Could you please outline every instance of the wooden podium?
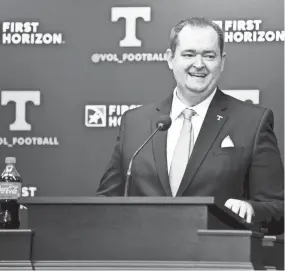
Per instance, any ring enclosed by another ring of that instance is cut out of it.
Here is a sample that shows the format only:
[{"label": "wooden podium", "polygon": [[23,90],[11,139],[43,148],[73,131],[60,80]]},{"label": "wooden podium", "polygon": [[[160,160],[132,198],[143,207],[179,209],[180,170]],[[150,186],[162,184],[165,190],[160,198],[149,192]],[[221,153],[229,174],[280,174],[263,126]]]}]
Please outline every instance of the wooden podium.
[{"label": "wooden podium", "polygon": [[236,215],[219,205],[210,197],[182,197],[178,198],[164,197],[155,198],[149,197],[128,197],[56,198],[35,198],[23,199],[19,202],[28,208],[28,228],[34,231],[32,250],[32,260],[35,270],[145,270],[234,269],[252,270],[257,269],[264,269],[263,244],[264,246],[263,235],[254,231]]}]

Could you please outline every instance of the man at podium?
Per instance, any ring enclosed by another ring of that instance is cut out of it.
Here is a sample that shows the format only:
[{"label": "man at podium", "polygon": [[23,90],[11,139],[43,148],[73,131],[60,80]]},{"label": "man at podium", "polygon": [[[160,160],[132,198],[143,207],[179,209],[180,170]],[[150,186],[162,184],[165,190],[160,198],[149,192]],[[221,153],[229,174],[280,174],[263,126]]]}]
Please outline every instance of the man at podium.
[{"label": "man at podium", "polygon": [[[116,143],[112,156],[98,188],[97,195],[112,196],[170,196],[175,197],[188,196],[212,196],[248,222],[256,221],[261,222],[279,221],[283,217],[284,185],[283,165],[273,129],[274,122],[273,113],[270,109],[240,101],[223,93],[218,86],[218,80],[223,70],[226,57],[224,49],[224,34],[219,26],[204,18],[196,17],[183,20],[172,28],[170,36],[170,48],[166,50],[168,65],[173,74],[177,84],[171,95],[162,101],[127,111],[122,118]],[[137,154],[138,148],[149,138],[150,139]]]}]

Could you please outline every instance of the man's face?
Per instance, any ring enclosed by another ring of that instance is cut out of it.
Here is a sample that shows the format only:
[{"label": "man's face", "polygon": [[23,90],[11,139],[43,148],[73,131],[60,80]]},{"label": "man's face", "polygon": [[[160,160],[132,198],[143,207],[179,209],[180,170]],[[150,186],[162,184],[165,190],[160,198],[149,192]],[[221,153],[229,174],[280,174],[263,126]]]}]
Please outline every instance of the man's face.
[{"label": "man's face", "polygon": [[204,94],[207,96],[211,94],[217,85],[217,82],[223,69],[225,57],[225,53],[221,56],[220,51],[218,35],[214,29],[210,27],[201,28],[197,27],[185,26],[178,35],[178,40],[176,50],[174,56],[169,48],[167,52],[169,69],[172,69],[179,89],[183,94],[187,95],[187,92],[198,94]]}]

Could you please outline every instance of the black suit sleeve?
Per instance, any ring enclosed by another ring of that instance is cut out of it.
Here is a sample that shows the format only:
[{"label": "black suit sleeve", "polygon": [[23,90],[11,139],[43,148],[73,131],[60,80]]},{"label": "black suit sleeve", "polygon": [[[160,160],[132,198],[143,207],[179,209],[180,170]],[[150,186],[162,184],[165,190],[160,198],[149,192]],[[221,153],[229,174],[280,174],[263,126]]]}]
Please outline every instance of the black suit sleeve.
[{"label": "black suit sleeve", "polygon": [[266,110],[264,113],[257,131],[253,151],[251,163],[248,173],[249,200],[255,212],[254,221],[259,222],[266,227],[272,222],[283,221],[284,207],[284,170],[278,146],[276,137],[273,131],[274,116],[271,110]]},{"label": "black suit sleeve", "polygon": [[97,189],[96,196],[124,196],[124,190],[125,180],[123,171],[123,167],[122,163],[123,163],[122,155],[123,143],[124,125],[125,115],[123,115],[121,119],[121,124],[119,128],[117,138],[113,152],[110,160],[107,166],[107,168],[100,182],[99,188]]}]

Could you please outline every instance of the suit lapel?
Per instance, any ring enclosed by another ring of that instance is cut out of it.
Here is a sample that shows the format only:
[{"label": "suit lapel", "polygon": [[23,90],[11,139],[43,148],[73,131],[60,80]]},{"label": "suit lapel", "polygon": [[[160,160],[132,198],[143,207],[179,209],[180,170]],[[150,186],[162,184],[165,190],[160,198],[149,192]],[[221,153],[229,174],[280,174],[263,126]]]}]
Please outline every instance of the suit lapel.
[{"label": "suit lapel", "polygon": [[[170,186],[169,181],[167,167],[167,154],[166,150],[167,142],[167,131],[159,131],[154,137],[152,140],[153,146],[154,157],[159,178],[161,182],[167,196],[171,196],[172,195]],[[156,129],[156,125],[157,121],[161,115],[169,115],[170,113],[172,101],[172,95],[170,95],[167,99],[160,103],[155,109],[156,110],[154,118],[152,118],[151,122],[151,126],[152,132]]]},{"label": "suit lapel", "polygon": [[176,196],[182,196],[185,190],[190,184],[208,152],[220,131],[227,119],[227,100],[225,95],[218,89],[209,107],[202,126],[189,160],[180,186]]}]

